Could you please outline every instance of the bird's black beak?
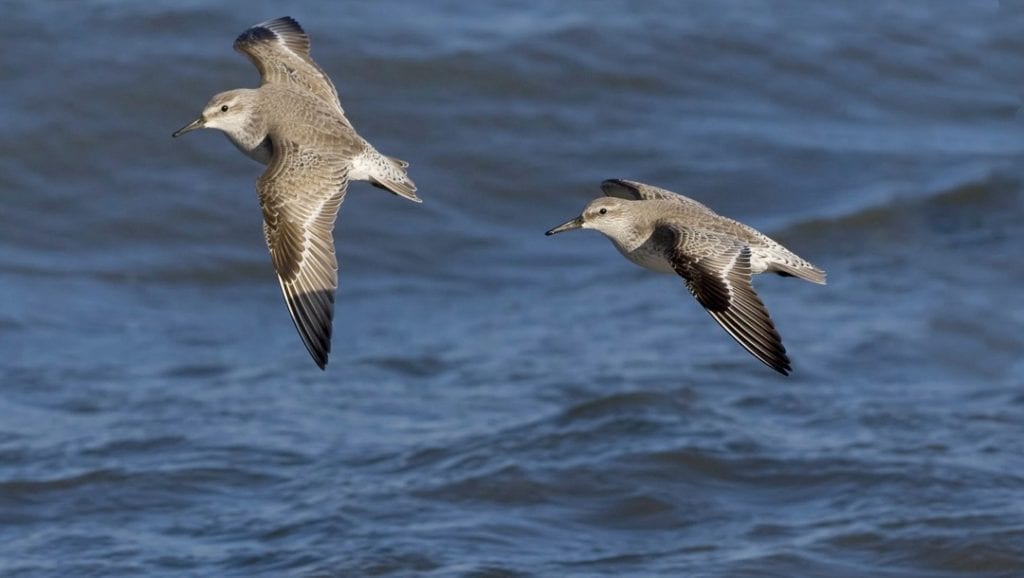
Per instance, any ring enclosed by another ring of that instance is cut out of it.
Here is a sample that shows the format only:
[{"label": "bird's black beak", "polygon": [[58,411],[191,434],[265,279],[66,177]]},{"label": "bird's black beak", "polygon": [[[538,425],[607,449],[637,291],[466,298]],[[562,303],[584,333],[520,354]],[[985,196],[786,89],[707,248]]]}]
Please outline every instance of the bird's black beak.
[{"label": "bird's black beak", "polygon": [[200,129],[205,127],[205,120],[201,115],[200,117],[178,130],[172,134],[172,139],[182,135],[195,130]]},{"label": "bird's black beak", "polygon": [[545,234],[549,236],[566,231],[582,228],[584,222],[582,215],[571,220],[548,231]]}]

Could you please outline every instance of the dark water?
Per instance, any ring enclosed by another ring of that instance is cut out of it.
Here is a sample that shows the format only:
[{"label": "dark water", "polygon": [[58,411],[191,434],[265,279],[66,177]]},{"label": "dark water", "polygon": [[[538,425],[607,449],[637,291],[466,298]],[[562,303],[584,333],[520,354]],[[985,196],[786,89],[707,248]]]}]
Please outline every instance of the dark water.
[{"label": "dark water", "polygon": [[[1024,125],[1024,10],[991,2],[728,2],[370,2],[305,5],[185,2],[6,3],[0,26],[0,193],[4,205],[0,240],[0,576],[836,576],[927,577],[1024,575]],[[361,183],[351,187],[336,232],[342,270],[332,362],[325,374],[314,368],[289,321],[263,243],[253,183],[261,169],[214,132],[169,139],[217,91],[257,83],[256,72],[230,45],[248,24],[287,13],[302,21],[359,131],[386,153],[410,160],[425,203],[416,207]],[[609,177],[633,178],[683,192],[764,230],[830,272],[827,288],[775,277],[756,280],[795,361],[792,378],[778,377],[744,353],[694,303],[678,280],[632,267],[596,232],[545,238],[542,231],[574,215]]]}]

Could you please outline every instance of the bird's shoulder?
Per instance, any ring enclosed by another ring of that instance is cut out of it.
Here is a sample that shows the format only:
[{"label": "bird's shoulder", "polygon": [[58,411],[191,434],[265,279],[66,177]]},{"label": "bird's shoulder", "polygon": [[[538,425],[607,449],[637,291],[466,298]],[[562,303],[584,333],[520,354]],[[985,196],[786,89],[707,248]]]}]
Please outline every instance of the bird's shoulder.
[{"label": "bird's shoulder", "polygon": [[263,114],[268,116],[267,130],[270,137],[275,144],[280,141],[287,141],[314,147],[342,148],[353,154],[363,151],[365,143],[341,112],[329,103],[302,89],[281,85],[263,85],[258,89],[261,94]]}]

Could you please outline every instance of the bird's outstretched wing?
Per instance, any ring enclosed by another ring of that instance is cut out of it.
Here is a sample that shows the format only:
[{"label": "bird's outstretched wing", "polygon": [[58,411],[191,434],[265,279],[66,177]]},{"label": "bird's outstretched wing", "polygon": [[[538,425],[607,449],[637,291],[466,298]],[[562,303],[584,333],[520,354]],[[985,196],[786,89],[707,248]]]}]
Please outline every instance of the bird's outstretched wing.
[{"label": "bird's outstretched wing", "polygon": [[602,182],[601,187],[605,196],[622,198],[628,200],[669,200],[680,203],[699,210],[715,214],[710,208],[688,197],[657,187],[634,181],[619,179],[610,179]]},{"label": "bird's outstretched wing", "polygon": [[768,366],[786,376],[791,370],[791,366],[781,339],[763,303],[753,289],[751,281],[750,248],[729,236],[694,231],[670,225],[661,225],[655,233],[668,241],[666,255],[676,272],[684,279],[689,290],[720,326],[751,354]]},{"label": "bird's outstretched wing", "polygon": [[327,74],[314,62],[310,55],[310,40],[298,23],[290,17],[286,16],[255,25],[244,32],[234,41],[234,48],[248,57],[259,70],[262,84],[279,83],[306,90],[344,114],[340,102],[337,91]]},{"label": "bird's outstretched wing", "polygon": [[328,153],[286,141],[275,142],[275,154],[269,166],[256,183],[264,219],[264,231],[270,252],[291,317],[308,351],[321,369],[325,367],[331,347],[332,322],[338,269],[333,240],[333,226],[347,188],[349,163]]}]

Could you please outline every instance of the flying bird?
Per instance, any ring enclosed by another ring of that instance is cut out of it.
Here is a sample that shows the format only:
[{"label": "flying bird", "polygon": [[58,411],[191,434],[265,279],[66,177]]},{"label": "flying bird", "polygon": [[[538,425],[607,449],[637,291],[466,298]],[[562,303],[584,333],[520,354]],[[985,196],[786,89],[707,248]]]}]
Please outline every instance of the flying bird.
[{"label": "flying bird", "polygon": [[255,183],[263,216],[265,237],[288,310],[306,348],[320,369],[325,369],[331,347],[332,325],[338,266],[333,241],[333,227],[350,180],[363,180],[411,201],[421,203],[404,161],[381,154],[357,133],[346,117],[330,77],[311,59],[309,38],[296,21],[288,16],[255,25],[238,36],[233,47],[253,61],[261,76],[260,87],[229,90],[213,96],[199,117],[173,134],[174,138],[200,128],[221,130],[241,152],[268,167]]},{"label": "flying bird", "polygon": [[604,234],[627,259],[647,269],[680,275],[689,290],[720,326],[754,357],[783,375],[790,374],[791,365],[780,337],[763,303],[754,290],[751,281],[753,275],[768,271],[825,285],[826,273],[755,229],[737,221],[719,215],[703,204],[684,196],[639,182],[615,179],[601,183],[605,195],[589,203],[580,216],[550,230],[546,234],[551,235],[574,229],[594,229]]}]

